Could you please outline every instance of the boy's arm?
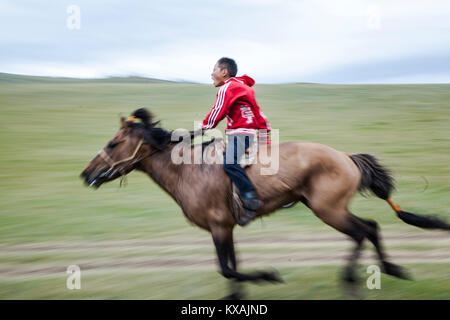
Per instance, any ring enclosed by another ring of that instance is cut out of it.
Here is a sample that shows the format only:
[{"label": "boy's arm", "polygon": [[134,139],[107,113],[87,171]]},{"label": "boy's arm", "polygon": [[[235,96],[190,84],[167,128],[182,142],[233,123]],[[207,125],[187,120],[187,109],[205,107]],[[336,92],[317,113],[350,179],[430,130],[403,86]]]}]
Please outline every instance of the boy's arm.
[{"label": "boy's arm", "polygon": [[237,99],[236,90],[233,90],[233,88],[228,88],[231,83],[227,83],[221,87],[217,95],[216,101],[214,106],[203,121],[202,128],[204,130],[211,129],[217,126],[218,123],[227,115],[232,104]]}]

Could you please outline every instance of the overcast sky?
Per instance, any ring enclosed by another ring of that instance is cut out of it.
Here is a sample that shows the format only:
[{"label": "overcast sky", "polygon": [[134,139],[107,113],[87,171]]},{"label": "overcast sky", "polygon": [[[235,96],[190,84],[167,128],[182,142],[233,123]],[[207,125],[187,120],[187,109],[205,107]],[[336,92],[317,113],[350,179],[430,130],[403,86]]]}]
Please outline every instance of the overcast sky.
[{"label": "overcast sky", "polygon": [[[99,77],[123,75],[136,75],[173,80],[180,79],[211,84],[210,75],[215,61],[222,56],[230,56],[238,62],[239,74],[247,73],[260,83],[305,82],[340,83],[450,83],[450,0],[382,0],[378,1],[354,0],[307,0],[303,1],[283,0],[161,1],[76,0],[40,1],[0,0],[0,72],[36,75],[79,77]],[[80,13],[77,20],[77,7]]]}]

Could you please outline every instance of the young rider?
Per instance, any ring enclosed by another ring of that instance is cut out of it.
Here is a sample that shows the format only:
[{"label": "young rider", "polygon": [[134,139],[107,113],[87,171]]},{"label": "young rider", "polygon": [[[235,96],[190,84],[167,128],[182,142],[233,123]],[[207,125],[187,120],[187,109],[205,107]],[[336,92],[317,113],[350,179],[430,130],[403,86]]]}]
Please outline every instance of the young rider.
[{"label": "young rider", "polygon": [[232,59],[224,57],[218,60],[211,75],[215,87],[220,87],[216,99],[214,106],[204,120],[201,129],[206,130],[214,128],[223,119],[227,116],[227,126],[226,133],[228,140],[223,168],[237,188],[245,210],[243,215],[238,223],[242,226],[247,225],[256,215],[255,211],[259,209],[262,205],[262,201],[258,199],[255,188],[244,170],[238,162],[247,149],[252,143],[259,130],[262,129],[266,132],[270,132],[270,125],[261,111],[256,101],[253,86],[255,81],[247,75],[236,77],[237,71],[237,63]]}]

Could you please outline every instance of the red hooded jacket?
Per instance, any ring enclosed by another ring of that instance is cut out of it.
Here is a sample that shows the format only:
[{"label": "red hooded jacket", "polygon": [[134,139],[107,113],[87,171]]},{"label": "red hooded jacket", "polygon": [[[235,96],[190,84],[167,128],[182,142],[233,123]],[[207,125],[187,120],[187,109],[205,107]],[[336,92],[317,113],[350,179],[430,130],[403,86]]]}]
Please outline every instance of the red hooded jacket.
[{"label": "red hooded jacket", "polygon": [[256,81],[244,74],[243,76],[230,78],[221,86],[217,94],[216,101],[214,106],[206,117],[203,122],[202,129],[213,129],[226,115],[227,119],[227,125],[226,134],[249,134],[253,135],[257,134],[258,129],[264,129],[268,132],[271,130],[270,125],[256,102],[254,89],[252,87]]}]

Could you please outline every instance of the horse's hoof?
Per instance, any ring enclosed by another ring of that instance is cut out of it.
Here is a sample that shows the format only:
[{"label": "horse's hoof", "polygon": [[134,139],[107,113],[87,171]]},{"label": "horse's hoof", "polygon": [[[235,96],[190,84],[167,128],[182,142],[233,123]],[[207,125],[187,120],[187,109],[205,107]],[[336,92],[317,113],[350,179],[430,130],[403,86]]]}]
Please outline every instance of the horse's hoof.
[{"label": "horse's hoof", "polygon": [[359,283],[359,280],[355,273],[354,269],[350,268],[346,268],[343,273],[343,275],[342,277],[345,283],[350,285],[354,285]]},{"label": "horse's hoof", "polygon": [[402,267],[389,262],[383,262],[383,272],[387,274],[401,279],[408,280],[413,280],[410,274]]},{"label": "horse's hoof", "polygon": [[238,225],[242,227],[244,227],[246,226],[257,217],[256,212],[252,211],[250,211],[244,208],[243,213],[239,221],[237,221]]},{"label": "horse's hoof", "polygon": [[270,282],[281,283],[283,283],[284,282],[278,272],[279,271],[273,270],[272,271],[266,272],[263,273],[263,279]]}]

